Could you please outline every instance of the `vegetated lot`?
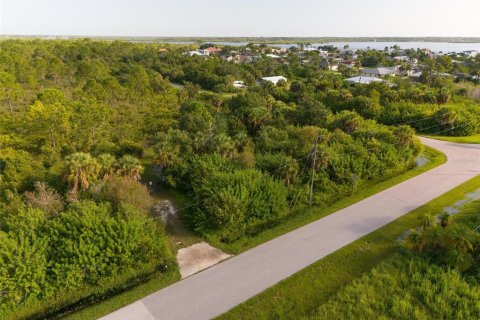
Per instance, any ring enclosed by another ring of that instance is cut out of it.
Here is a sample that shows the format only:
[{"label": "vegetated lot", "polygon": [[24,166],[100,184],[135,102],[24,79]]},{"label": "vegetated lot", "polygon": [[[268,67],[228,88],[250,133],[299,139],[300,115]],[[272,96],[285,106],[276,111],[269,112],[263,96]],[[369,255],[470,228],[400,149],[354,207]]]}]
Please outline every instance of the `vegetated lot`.
[{"label": "vegetated lot", "polygon": [[[410,52],[428,66],[424,76],[418,82],[403,78],[393,79],[395,87],[386,83],[352,86],[344,79],[354,68],[335,73],[321,69],[319,53],[302,53],[294,50],[278,61],[267,56],[273,48],[254,46],[237,49],[257,57],[249,62],[233,63],[215,55],[207,58],[187,55],[189,47],[109,41],[75,40],[0,40],[0,230],[0,264],[0,318],[11,319],[63,315],[105,299],[107,303],[92,307],[90,315],[107,311],[179,279],[174,253],[182,241],[166,235],[164,225],[152,209],[156,201],[141,180],[145,165],[161,174],[154,188],[183,194],[179,210],[184,226],[181,236],[187,244],[202,238],[231,253],[238,252],[325,215],[427,168],[415,168],[415,160],[424,150],[415,133],[462,135],[478,134],[480,113],[477,103],[455,85],[452,79],[440,77],[438,73],[455,69],[443,58],[430,58],[417,51]],[[361,53],[360,62],[391,61],[389,54],[369,51]],[[257,84],[257,80],[271,75],[284,75],[288,82]],[[245,81],[247,89],[237,89],[232,85],[235,80]],[[466,68],[473,69],[478,61],[465,58]],[[172,87],[171,82],[184,84],[182,89]],[[312,178],[311,209],[309,204]]]},{"label": "vegetated lot", "polygon": [[[465,197],[468,193],[478,191],[480,187],[480,177],[475,177],[457,188],[328,256],[219,317],[219,319],[299,319],[361,319],[365,318],[434,319],[442,318],[463,319],[476,319],[480,315],[477,301],[480,293],[480,287],[478,283],[478,247],[480,243],[479,234],[473,231],[480,223],[480,204],[478,200],[466,206],[451,220],[441,215],[446,209]],[[448,221],[446,229],[435,222],[435,215],[440,215],[440,221]],[[424,244],[420,253],[418,244]]]},{"label": "vegetated lot", "polygon": [[[220,247],[227,248],[232,252],[241,252],[278,236],[334,212],[350,205],[367,197],[431,169],[445,162],[445,156],[441,153],[427,146],[423,154],[428,161],[423,167],[416,167],[400,175],[378,183],[373,183],[358,191],[352,196],[343,199],[324,209],[313,208],[283,221],[278,225],[253,236],[249,237],[243,237],[232,243],[226,244],[219,242],[214,243]],[[158,290],[170,282],[164,281],[162,273],[139,286],[115,296],[110,297],[104,301],[83,309],[67,317],[68,319],[77,320],[85,320],[102,316]],[[175,241],[179,239],[190,241],[192,236],[182,234],[180,239],[176,233],[174,236]],[[173,277],[168,281],[173,281],[178,278]]]}]

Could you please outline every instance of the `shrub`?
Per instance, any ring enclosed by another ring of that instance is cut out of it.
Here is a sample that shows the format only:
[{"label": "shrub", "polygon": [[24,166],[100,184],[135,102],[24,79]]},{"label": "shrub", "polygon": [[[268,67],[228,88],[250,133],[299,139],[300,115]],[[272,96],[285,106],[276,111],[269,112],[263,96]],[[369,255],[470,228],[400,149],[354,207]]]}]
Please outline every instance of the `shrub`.
[{"label": "shrub", "polygon": [[130,179],[126,177],[120,177],[112,176],[105,182],[98,195],[101,200],[110,202],[117,208],[124,204],[130,205],[148,212],[153,204],[153,200],[147,187],[138,181]]},{"label": "shrub", "polygon": [[411,259],[396,255],[395,259],[381,265],[343,289],[328,302],[320,307],[310,319],[464,319],[478,319],[480,315],[480,306],[478,302],[480,295],[480,289],[467,283],[456,270],[447,270],[415,257]]},{"label": "shrub", "polygon": [[[111,280],[136,271],[140,273],[144,270],[160,267],[173,264],[174,259],[170,251],[167,240],[162,228],[144,212],[128,205],[121,205],[114,211],[108,203],[99,204],[89,201],[81,201],[73,204],[65,211],[48,220],[42,210],[28,208],[3,217],[0,232],[0,282],[2,294],[0,298],[0,318],[22,304],[51,299],[55,300],[64,293],[80,288],[87,291],[93,286],[99,286]],[[65,306],[77,301],[64,301]]]},{"label": "shrub", "polygon": [[201,184],[195,185],[193,191],[198,203],[187,215],[187,219],[199,233],[212,233],[219,235],[220,240],[228,242],[236,239],[245,233],[255,233],[274,223],[287,213],[287,189],[283,184],[256,170],[250,169],[239,171],[221,173],[217,172],[211,176],[205,176]]},{"label": "shrub", "polygon": [[47,183],[43,182],[35,182],[35,190],[32,192],[25,192],[25,202],[32,207],[37,208],[47,213],[56,215],[62,211],[63,211],[64,205],[63,199],[61,195],[54,189],[50,187]]}]

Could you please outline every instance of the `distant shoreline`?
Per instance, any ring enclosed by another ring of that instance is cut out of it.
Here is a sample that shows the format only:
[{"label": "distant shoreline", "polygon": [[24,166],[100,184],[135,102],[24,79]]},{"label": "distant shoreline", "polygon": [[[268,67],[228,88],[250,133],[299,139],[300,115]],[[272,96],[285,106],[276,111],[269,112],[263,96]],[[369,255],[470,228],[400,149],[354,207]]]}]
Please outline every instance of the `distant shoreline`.
[{"label": "distant shoreline", "polygon": [[480,37],[154,37],[132,36],[93,36],[71,35],[0,35],[0,38],[27,39],[36,39],[40,38],[55,39],[74,39],[85,38],[103,40],[119,40],[144,42],[196,42],[200,43],[207,42],[237,42],[260,43],[276,44],[303,43],[352,42],[421,42],[430,43],[428,42],[460,43],[480,43]]}]

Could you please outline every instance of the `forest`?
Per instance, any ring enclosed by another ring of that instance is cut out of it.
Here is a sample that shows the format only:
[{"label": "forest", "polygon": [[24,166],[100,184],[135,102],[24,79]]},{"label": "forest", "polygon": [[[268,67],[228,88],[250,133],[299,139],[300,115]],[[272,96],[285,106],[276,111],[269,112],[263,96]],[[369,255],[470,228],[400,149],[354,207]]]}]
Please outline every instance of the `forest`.
[{"label": "forest", "polygon": [[[232,63],[217,57],[204,58],[184,54],[190,47],[171,45],[162,50],[156,44],[80,40],[1,40],[0,46],[0,317],[11,317],[15,308],[41,304],[47,306],[51,298],[67,296],[61,308],[68,308],[87,296],[90,289],[113,286],[111,279],[144,277],[155,271],[165,272],[177,268],[172,247],[160,219],[151,214],[151,190],[140,180],[146,165],[161,169],[162,188],[174,189],[188,196],[188,205],[181,214],[185,224],[200,236],[226,243],[234,242],[244,236],[259,233],[312,206],[325,207],[353,193],[364,185],[398,175],[413,167],[423,148],[416,134],[469,135],[480,133],[480,104],[469,96],[468,87],[437,75],[452,65],[440,59],[425,60],[427,71],[419,82],[398,78],[393,86],[383,83],[351,87],[343,78],[351,71],[342,69],[339,73],[323,70],[315,53],[308,53],[308,62],[293,53],[283,62],[268,58],[257,46],[250,46],[261,58],[248,63]],[[276,85],[256,82],[260,77],[282,74],[290,81]],[[233,80],[243,80],[248,87],[244,90],[233,87]]]}]

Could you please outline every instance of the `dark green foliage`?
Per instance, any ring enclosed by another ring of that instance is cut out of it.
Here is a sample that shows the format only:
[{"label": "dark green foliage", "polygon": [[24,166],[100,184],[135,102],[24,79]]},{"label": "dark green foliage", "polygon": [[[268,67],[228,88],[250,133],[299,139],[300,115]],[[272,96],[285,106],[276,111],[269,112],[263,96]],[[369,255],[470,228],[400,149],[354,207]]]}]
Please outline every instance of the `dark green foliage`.
[{"label": "dark green foliage", "polygon": [[413,230],[407,239],[407,247],[420,254],[428,257],[441,264],[445,264],[464,272],[472,268],[480,262],[479,250],[480,246],[480,234],[472,229],[472,227],[462,223],[458,223],[454,222],[453,217],[445,212],[436,218],[427,215],[423,221],[421,230]]},{"label": "dark green foliage", "polygon": [[194,186],[195,198],[201,201],[186,217],[195,229],[200,232],[207,233],[216,232],[221,241],[229,242],[236,239],[245,233],[254,233],[277,221],[287,213],[287,191],[285,186],[256,170],[239,170],[231,172],[217,172],[207,178],[202,179],[202,183]]},{"label": "dark green foliage", "polygon": [[343,289],[332,299],[327,303],[321,306],[310,319],[448,319],[478,319],[480,315],[480,307],[477,302],[480,297],[480,289],[467,283],[457,271],[445,269],[431,264],[418,258],[407,258],[396,254],[395,259],[384,263]]},{"label": "dark green foliage", "polygon": [[118,211],[113,211],[108,203],[97,204],[93,202],[85,201],[72,204],[67,210],[48,220],[45,213],[38,209],[23,209],[13,214],[3,216],[0,233],[1,242],[0,253],[0,281],[2,294],[0,311],[5,312],[16,306],[27,302],[54,297],[64,291],[86,286],[96,286],[107,280],[119,275],[151,266],[163,266],[171,263],[173,258],[161,227],[142,211],[130,206],[119,206]]}]

